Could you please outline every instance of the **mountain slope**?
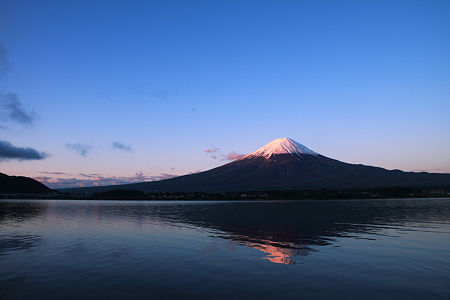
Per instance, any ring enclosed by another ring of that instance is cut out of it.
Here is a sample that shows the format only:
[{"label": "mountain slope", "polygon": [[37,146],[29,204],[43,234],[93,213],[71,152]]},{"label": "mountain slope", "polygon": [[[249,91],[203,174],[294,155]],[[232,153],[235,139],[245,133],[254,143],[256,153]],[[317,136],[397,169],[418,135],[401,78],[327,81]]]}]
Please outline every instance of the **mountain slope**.
[{"label": "mountain slope", "polygon": [[33,179],[28,177],[18,176],[9,176],[3,173],[0,173],[0,193],[49,193],[53,191],[49,188],[43,184]]},{"label": "mountain slope", "polygon": [[344,163],[321,155],[290,139],[285,138],[274,141],[242,158],[222,166],[200,173],[182,176],[171,179],[153,182],[147,182],[116,186],[73,189],[67,191],[81,191],[100,192],[115,189],[133,189],[148,192],[182,191],[187,192],[201,191],[210,192],[242,191],[249,190],[318,189],[324,188],[335,189],[368,188],[390,186],[433,187],[450,186],[450,174],[438,174],[405,172],[398,170],[388,170],[377,167]]}]

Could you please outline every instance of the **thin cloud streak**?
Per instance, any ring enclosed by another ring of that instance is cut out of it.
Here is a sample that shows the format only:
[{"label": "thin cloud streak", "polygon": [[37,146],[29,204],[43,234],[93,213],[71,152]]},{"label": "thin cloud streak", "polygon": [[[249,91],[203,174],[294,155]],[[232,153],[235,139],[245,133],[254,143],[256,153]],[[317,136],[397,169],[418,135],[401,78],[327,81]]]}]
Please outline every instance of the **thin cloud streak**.
[{"label": "thin cloud streak", "polygon": [[39,173],[47,174],[58,175],[70,175],[69,173],[61,172],[51,172],[43,171],[39,171]]},{"label": "thin cloud streak", "polygon": [[26,160],[42,160],[48,157],[50,155],[44,152],[40,152],[32,148],[28,147],[15,147],[10,143],[6,141],[0,141],[0,161],[7,160],[17,160],[21,161]]},{"label": "thin cloud streak", "polygon": [[92,146],[84,144],[78,143],[68,143],[67,145],[66,143],[66,148],[70,149],[68,150],[73,150],[77,152],[80,155],[84,157],[86,157],[90,152],[92,148]]},{"label": "thin cloud streak", "polygon": [[83,177],[92,178],[96,179],[97,178],[101,177],[101,174],[95,174],[97,173],[92,174],[88,174],[80,173],[78,175]]}]

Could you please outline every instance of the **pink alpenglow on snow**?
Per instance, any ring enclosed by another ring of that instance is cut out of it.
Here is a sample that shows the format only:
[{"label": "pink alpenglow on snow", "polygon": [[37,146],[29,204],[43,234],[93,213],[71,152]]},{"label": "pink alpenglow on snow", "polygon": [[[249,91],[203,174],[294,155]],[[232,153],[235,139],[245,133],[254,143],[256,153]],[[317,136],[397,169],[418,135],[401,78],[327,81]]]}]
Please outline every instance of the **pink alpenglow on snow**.
[{"label": "pink alpenglow on snow", "polygon": [[295,154],[300,156],[303,155],[310,155],[317,156],[318,154],[310,149],[295,141],[289,138],[280,138],[273,141],[253,152],[243,157],[244,158],[248,158],[252,157],[261,156],[269,158],[273,155],[282,154]]}]

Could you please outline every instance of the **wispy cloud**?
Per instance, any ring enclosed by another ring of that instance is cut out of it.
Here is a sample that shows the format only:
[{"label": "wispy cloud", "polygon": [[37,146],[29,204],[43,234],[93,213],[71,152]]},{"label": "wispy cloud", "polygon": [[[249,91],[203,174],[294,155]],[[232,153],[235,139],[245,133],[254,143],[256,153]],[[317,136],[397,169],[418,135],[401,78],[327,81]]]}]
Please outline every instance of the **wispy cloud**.
[{"label": "wispy cloud", "polygon": [[92,146],[84,144],[78,143],[69,143],[65,145],[68,149],[76,151],[78,154],[84,157],[86,157],[90,152],[92,148]]},{"label": "wispy cloud", "polygon": [[200,170],[198,170],[194,172],[189,172],[188,175],[197,174],[203,172]]},{"label": "wispy cloud", "polygon": [[214,153],[218,153],[220,149],[218,148],[213,148],[205,150],[206,153],[210,154],[210,157],[213,159],[217,159],[217,155],[213,154]]},{"label": "wispy cloud", "polygon": [[213,149],[208,149],[204,151],[207,153],[215,153],[219,152],[220,149],[218,148],[211,148]]},{"label": "wispy cloud", "polygon": [[3,121],[12,122],[18,123],[22,125],[33,126],[34,121],[39,118],[36,113],[32,111],[26,111],[23,106],[23,105],[19,100],[17,94],[9,93],[5,94],[0,92],[0,117]]},{"label": "wispy cloud", "polygon": [[101,177],[101,174],[95,174],[97,173],[89,174],[80,173],[77,175],[84,177],[90,178],[94,178],[96,179]]},{"label": "wispy cloud", "polygon": [[6,141],[0,141],[0,161],[4,160],[8,160],[12,159],[21,161],[24,160],[41,160],[46,158],[50,155],[44,152],[40,152],[32,148],[28,147],[15,147],[10,143]]},{"label": "wispy cloud", "polygon": [[62,172],[51,172],[43,171],[39,171],[39,173],[47,174],[58,175],[70,175],[70,174]]},{"label": "wispy cloud", "polygon": [[213,148],[205,150],[206,153],[209,153],[211,158],[214,159],[218,159],[222,161],[225,160],[236,160],[246,155],[244,154],[239,154],[233,151],[225,155],[220,153],[220,149],[218,148]]},{"label": "wispy cloud", "polygon": [[141,182],[145,182],[156,181],[173,178],[179,176],[177,175],[161,173],[160,175],[154,175],[150,176],[139,170],[134,176],[128,177],[105,177],[100,174],[86,174],[82,173],[78,174],[79,176],[86,177],[86,179],[74,178],[55,178],[47,176],[33,177],[37,180],[44,184],[53,189],[64,188],[90,187],[101,186],[117,185]]},{"label": "wispy cloud", "polygon": [[123,150],[128,152],[132,152],[132,150],[131,146],[130,146],[118,141],[114,142],[111,145],[113,149]]},{"label": "wispy cloud", "polygon": [[[38,119],[38,115],[32,111],[28,111],[24,109],[23,105],[18,98],[17,94],[11,93],[0,93],[0,120],[4,122],[11,122],[18,123],[22,125],[33,126],[33,122]],[[10,66],[8,61],[7,48],[2,44],[0,44],[0,76],[5,75],[8,71]],[[0,129],[8,129],[7,127],[0,125]]]},{"label": "wispy cloud", "polygon": [[246,155],[244,154],[239,154],[233,151],[231,152],[226,155],[222,155],[222,159],[220,160],[235,160],[243,157],[244,156]]}]

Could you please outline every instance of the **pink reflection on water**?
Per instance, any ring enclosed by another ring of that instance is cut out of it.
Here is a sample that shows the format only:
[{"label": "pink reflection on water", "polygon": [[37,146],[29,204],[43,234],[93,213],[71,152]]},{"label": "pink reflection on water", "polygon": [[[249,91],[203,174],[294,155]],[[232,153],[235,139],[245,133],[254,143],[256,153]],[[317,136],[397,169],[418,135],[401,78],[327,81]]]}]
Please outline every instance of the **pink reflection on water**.
[{"label": "pink reflection on water", "polygon": [[[291,245],[290,243],[282,244],[282,247],[264,244],[256,244],[247,242],[245,246],[257,249],[269,255],[261,258],[266,259],[273,263],[284,264],[297,264],[291,257],[298,256],[305,256],[309,254],[310,249],[294,249],[299,247],[296,245]],[[269,241],[266,242],[270,243]]]}]

